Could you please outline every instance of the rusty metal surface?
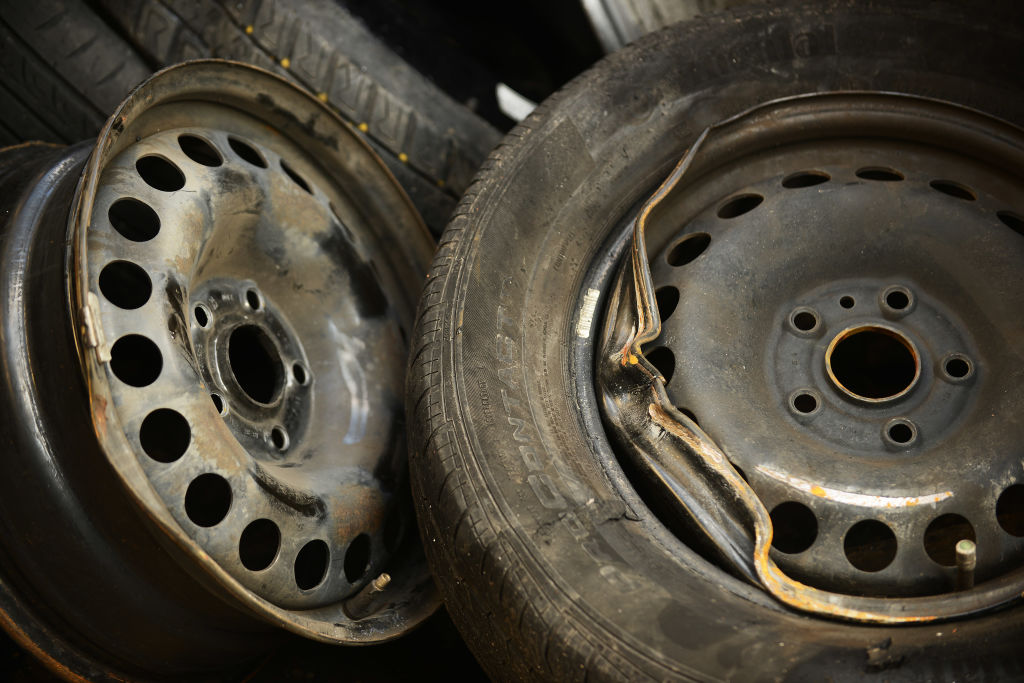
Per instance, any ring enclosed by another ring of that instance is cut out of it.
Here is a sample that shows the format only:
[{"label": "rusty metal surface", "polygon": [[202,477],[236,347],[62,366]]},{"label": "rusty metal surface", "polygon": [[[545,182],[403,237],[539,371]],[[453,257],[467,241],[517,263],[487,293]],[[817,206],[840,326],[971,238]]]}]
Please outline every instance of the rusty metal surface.
[{"label": "rusty metal surface", "polygon": [[[632,247],[609,297],[598,357],[597,382],[604,419],[622,457],[685,541],[727,570],[759,586],[791,608],[847,620],[895,624],[953,618],[993,608],[1019,598],[1024,576],[1013,536],[998,529],[993,509],[986,524],[1007,538],[978,551],[981,581],[969,589],[962,569],[913,566],[920,559],[911,547],[896,562],[896,580],[908,584],[905,590],[893,589],[892,575],[881,582],[849,565],[842,552],[827,546],[790,556],[773,548],[774,529],[768,506],[791,500],[817,506],[824,536],[841,537],[853,519],[884,520],[906,540],[929,520],[971,502],[972,490],[963,466],[947,488],[905,469],[915,464],[905,451],[919,442],[888,444],[876,430],[874,451],[903,456],[881,468],[868,456],[853,454],[853,483],[842,479],[843,465],[825,461],[844,446],[842,431],[825,449],[824,459],[803,467],[790,453],[807,421],[765,418],[765,429],[744,420],[725,428],[708,413],[687,414],[694,405],[680,396],[715,395],[722,416],[734,405],[762,412],[757,383],[743,377],[776,374],[771,352],[762,363],[738,356],[732,346],[775,340],[779,334],[810,341],[823,360],[830,341],[849,336],[854,325],[835,315],[829,335],[820,319],[782,333],[803,308],[785,307],[781,322],[736,333],[735,324],[760,323],[758,301],[773,296],[771,289],[716,289],[708,277],[679,288],[678,301],[657,298],[668,271],[698,257],[720,233],[709,235],[701,210],[728,221],[766,202],[767,209],[739,234],[748,239],[747,262],[738,253],[728,256],[729,276],[753,282],[759,264],[773,264],[803,286],[824,289],[830,276],[851,287],[852,274],[840,266],[806,281],[768,256],[781,247],[801,254],[799,246],[778,245],[764,225],[791,230],[791,240],[818,244],[793,215],[765,199],[764,191],[740,169],[754,168],[776,184],[794,170],[778,160],[791,150],[809,170],[818,168],[807,161],[808,150],[830,149],[847,162],[896,147],[910,145],[913,159],[961,155],[977,173],[987,172],[994,198],[977,204],[1010,210],[1024,155],[1024,137],[1018,129],[953,105],[894,95],[840,94],[802,97],[768,104],[707,130],[639,213],[634,226]],[[814,371],[824,384],[814,390],[817,400],[859,404],[879,424],[891,425],[908,401],[930,396],[920,388],[935,383],[963,391],[970,387],[934,379],[930,361],[922,371],[922,356],[935,351],[922,345],[907,346],[914,372],[912,381],[876,399],[850,392],[833,379],[830,387],[824,365]],[[879,286],[881,314],[862,316],[861,322],[898,337],[919,334],[910,313],[933,307],[925,288],[909,289],[900,282],[896,288]],[[1012,341],[1003,356],[976,353],[970,343],[955,344],[956,324],[945,321],[924,329],[974,363],[973,370],[1012,379],[1018,369],[1005,363],[1021,336],[1000,337]],[[1008,483],[1000,467],[1013,461],[1012,452],[969,459],[991,490],[981,506],[995,507],[995,499]],[[997,220],[990,220],[999,258],[1013,262],[1020,237]],[[961,399],[940,399],[938,421],[922,421],[923,432],[954,424]],[[1015,401],[1016,391],[981,394],[996,414]],[[714,300],[733,296],[741,313],[716,316]],[[964,430],[963,439],[992,442],[984,426]],[[908,299],[895,308],[886,306],[885,295],[897,290]],[[698,249],[672,254],[672,250],[699,236]],[[907,201],[902,221],[910,226],[917,215]],[[810,212],[809,223],[832,220],[823,212]],[[710,377],[700,375],[686,360],[692,355]],[[860,228],[868,233],[888,228],[873,222]],[[1013,422],[998,433],[1015,441]],[[667,349],[676,356],[673,364],[656,357]],[[893,475],[903,481],[902,489],[884,484]],[[670,315],[674,332],[667,336],[662,324]],[[848,205],[849,222],[856,224],[859,213]],[[695,328],[708,336],[697,349]],[[791,397],[780,389],[783,407]],[[733,392],[723,408],[723,391]],[[856,409],[851,419],[868,419]],[[779,366],[793,364],[785,354]],[[699,300],[688,308],[687,296]]]},{"label": "rusty metal surface", "polygon": [[[415,531],[406,485],[402,401],[407,329],[434,244],[396,181],[358,135],[314,98],[262,70],[221,60],[173,66],[140,86],[112,116],[94,148],[6,150],[0,170],[6,198],[2,232],[8,290],[4,312],[5,423],[20,426],[8,435],[8,481],[25,487],[4,497],[5,546],[0,554],[0,590],[8,631],[64,677],[230,676],[282,635],[274,626],[329,643],[372,643],[393,639],[425,620],[439,605]],[[36,511],[22,498],[37,496]]]}]

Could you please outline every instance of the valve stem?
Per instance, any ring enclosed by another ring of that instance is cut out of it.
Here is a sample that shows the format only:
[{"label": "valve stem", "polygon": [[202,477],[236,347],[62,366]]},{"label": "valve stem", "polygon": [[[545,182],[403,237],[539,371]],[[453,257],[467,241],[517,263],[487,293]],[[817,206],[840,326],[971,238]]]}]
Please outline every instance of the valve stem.
[{"label": "valve stem", "polygon": [[964,539],[958,542],[955,547],[956,556],[957,576],[956,586],[958,590],[966,590],[974,587],[974,573],[977,561],[976,554],[976,545],[972,540]]},{"label": "valve stem", "polygon": [[354,620],[362,619],[374,611],[370,608],[372,604],[391,582],[391,576],[387,573],[382,573],[367,585],[357,594],[343,603],[343,610],[348,617]]}]

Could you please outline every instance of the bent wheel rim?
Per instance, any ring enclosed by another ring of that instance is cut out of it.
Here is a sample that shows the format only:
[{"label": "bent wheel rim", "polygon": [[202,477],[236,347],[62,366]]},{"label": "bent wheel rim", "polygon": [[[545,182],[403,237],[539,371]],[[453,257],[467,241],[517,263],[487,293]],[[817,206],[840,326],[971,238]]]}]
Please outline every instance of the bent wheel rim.
[{"label": "bent wheel rim", "polygon": [[[201,62],[165,70],[136,90],[109,121],[89,162],[74,205],[70,290],[97,435],[109,460],[145,514],[165,532],[175,548],[212,577],[235,600],[283,627],[324,641],[363,642],[391,639],[427,617],[437,601],[425,587],[425,566],[408,556],[410,521],[398,498],[405,464],[400,411],[406,334],[422,269],[433,247],[426,230],[397,184],[359,137],[317,102],[277,77],[229,62]],[[385,596],[352,615],[345,603],[387,569],[393,580]]]},{"label": "bent wheel rim", "polygon": [[[995,434],[964,416],[980,403],[998,412],[1015,404],[1013,351],[975,338],[968,314],[942,307],[979,288],[927,277],[909,264],[943,262],[933,254],[927,259],[917,235],[939,219],[952,234],[966,220],[984,228],[990,248],[974,262],[962,253],[945,253],[946,260],[970,274],[1011,275],[1019,270],[1020,236],[1012,225],[1021,144],[1019,131],[973,112],[935,102],[881,95],[838,95],[801,98],[763,107],[712,128],[641,213],[650,250],[634,245],[633,269],[651,254],[649,273],[637,276],[640,326],[636,341],[663,401],[684,431],[721,449],[726,470],[741,470],[759,499],[756,506],[777,525],[806,525],[802,538],[779,534],[769,562],[815,587],[824,613],[850,608],[846,618],[867,618],[864,608],[886,622],[902,612],[916,619],[965,614],[1016,597],[1020,548],[1001,495],[1013,491],[1014,443],[1020,442],[1011,425]],[[949,447],[958,437],[972,454],[971,444],[995,439],[1004,446],[977,467],[978,483],[968,475],[935,491],[949,463],[931,478],[907,475],[886,485],[885,475],[935,456],[935,446]],[[847,387],[870,372],[853,346],[853,361],[840,364],[837,357],[857,335],[891,341],[900,355],[897,387]],[[869,234],[892,247],[890,258],[824,259],[803,279],[794,264],[807,262],[805,252],[831,245],[843,257]],[[966,515],[978,520],[977,590],[951,593],[965,578],[948,557],[959,540],[975,541],[974,530],[955,523]],[[872,423],[861,440],[849,424],[834,428],[834,440],[818,449],[837,454],[819,471],[812,455],[800,456],[799,444],[829,437],[812,431],[852,416]],[[900,225],[906,229],[885,241],[887,223],[873,216],[890,205],[933,207],[933,219],[911,209]],[[635,428],[621,432],[624,407],[605,417],[631,459],[638,456]],[[612,301],[609,316],[620,329],[630,306]],[[623,327],[605,341],[613,360],[626,337]],[[878,167],[878,159],[896,156],[905,168]],[[643,483],[648,496],[665,498],[667,490]],[[904,601],[871,601],[870,595],[908,598]],[[983,398],[949,396],[973,391],[987,392]],[[722,252],[731,237],[743,245]],[[884,528],[897,553],[881,541]],[[910,196],[897,195],[891,187],[900,184]],[[1012,316],[992,314],[1012,327]],[[972,496],[986,482],[986,496]],[[994,388],[1006,378],[1010,389]]]}]

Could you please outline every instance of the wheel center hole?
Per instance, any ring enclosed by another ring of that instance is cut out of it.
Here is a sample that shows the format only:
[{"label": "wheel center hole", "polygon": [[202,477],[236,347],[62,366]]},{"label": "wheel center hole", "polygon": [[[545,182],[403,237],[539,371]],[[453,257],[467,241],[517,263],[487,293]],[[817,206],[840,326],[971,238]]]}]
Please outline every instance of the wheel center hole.
[{"label": "wheel center hole", "polygon": [[894,398],[907,390],[918,377],[919,365],[915,350],[909,340],[895,330],[874,326],[866,326],[841,332],[831,344],[826,360],[830,374],[840,388],[857,397],[876,401]]},{"label": "wheel center hole", "polygon": [[247,396],[258,403],[269,404],[277,397],[284,384],[284,366],[274,343],[262,329],[255,325],[242,325],[231,332],[228,341],[228,358],[230,369],[239,385]]}]

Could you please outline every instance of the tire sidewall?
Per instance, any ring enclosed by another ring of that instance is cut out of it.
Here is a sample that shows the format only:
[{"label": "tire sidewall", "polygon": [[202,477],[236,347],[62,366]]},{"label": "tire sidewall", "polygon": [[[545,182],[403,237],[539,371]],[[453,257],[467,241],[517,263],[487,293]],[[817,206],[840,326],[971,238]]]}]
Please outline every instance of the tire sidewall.
[{"label": "tire sidewall", "polygon": [[[594,275],[592,265],[623,242],[623,218],[648,196],[704,128],[758,104],[790,95],[841,90],[883,90],[933,97],[977,108],[1019,124],[1024,121],[1020,84],[1011,73],[992,69],[996,42],[1010,54],[1022,54],[1020,36],[1002,23],[964,18],[954,6],[830,2],[785,8],[757,8],[669,28],[600,63],[528,120],[480,176],[459,228],[465,229],[445,285],[446,311],[441,380],[460,453],[459,467],[479,501],[487,527],[502,538],[503,559],[494,560],[513,576],[496,599],[459,570],[461,546],[428,549],[462,630],[483,609],[501,615],[495,628],[522,639],[525,604],[529,603],[534,634],[546,629],[544,644],[517,643],[528,669],[488,669],[502,676],[554,675],[556,657],[585,664],[604,676],[759,679],[820,677],[826,671],[841,679],[898,667],[901,675],[916,679],[952,678],[983,666],[997,678],[1019,673],[1020,660],[1013,646],[1024,630],[1017,610],[953,624],[890,628],[837,623],[788,612],[693,555],[666,531],[634,494],[592,419],[598,406],[576,391],[580,355],[590,353],[591,340],[578,334],[583,294]],[[436,475],[414,458],[414,478],[422,494]],[[484,544],[491,533],[477,529],[476,536],[462,532],[463,543]],[[453,522],[438,518],[424,528],[435,532]],[[977,46],[951,55],[950,44]]]}]

